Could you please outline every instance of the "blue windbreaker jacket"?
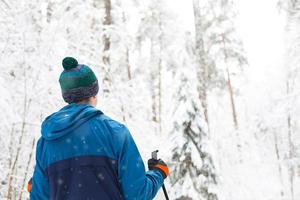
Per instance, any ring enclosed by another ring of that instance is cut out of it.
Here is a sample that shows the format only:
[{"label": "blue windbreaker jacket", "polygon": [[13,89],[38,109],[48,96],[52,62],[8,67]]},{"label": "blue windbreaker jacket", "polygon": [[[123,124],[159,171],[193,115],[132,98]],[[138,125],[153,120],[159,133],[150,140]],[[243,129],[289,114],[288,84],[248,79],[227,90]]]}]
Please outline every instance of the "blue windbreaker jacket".
[{"label": "blue windbreaker jacket", "polygon": [[163,176],[159,171],[155,170],[145,171],[144,165],[135,143],[128,129],[123,125],[111,119],[95,108],[86,104],[77,104],[73,103],[66,106],[57,112],[46,118],[42,125],[42,137],[38,140],[36,155],[36,164],[33,177],[32,188],[30,195],[30,200],[140,200],[152,200],[163,183]]}]

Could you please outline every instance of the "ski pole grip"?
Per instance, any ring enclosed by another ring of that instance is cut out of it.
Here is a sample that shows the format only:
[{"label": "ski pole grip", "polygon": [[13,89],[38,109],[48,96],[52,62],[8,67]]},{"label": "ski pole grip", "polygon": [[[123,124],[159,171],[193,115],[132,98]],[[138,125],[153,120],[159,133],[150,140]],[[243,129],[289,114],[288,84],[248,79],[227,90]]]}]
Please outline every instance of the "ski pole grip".
[{"label": "ski pole grip", "polygon": [[157,160],[158,160],[158,156],[157,155],[159,151],[157,150],[153,151],[151,154],[151,158]]},{"label": "ski pole grip", "polygon": [[[151,155],[152,159],[158,160],[158,155],[157,155],[159,151],[157,150],[156,150],[152,152]],[[169,200],[168,194],[166,188],[164,184],[162,186],[163,190],[166,200]]]}]

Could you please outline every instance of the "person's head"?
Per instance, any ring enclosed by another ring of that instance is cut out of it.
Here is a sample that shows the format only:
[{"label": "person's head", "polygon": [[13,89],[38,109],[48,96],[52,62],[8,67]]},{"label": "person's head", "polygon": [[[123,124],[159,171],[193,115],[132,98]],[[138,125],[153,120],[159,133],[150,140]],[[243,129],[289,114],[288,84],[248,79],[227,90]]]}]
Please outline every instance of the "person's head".
[{"label": "person's head", "polygon": [[61,85],[62,94],[64,101],[70,104],[73,103],[87,103],[93,106],[97,106],[97,95],[99,88],[97,77],[94,73],[87,65],[79,64],[77,60],[71,57],[66,57],[62,62],[64,70],[61,74],[59,79],[60,87]]}]

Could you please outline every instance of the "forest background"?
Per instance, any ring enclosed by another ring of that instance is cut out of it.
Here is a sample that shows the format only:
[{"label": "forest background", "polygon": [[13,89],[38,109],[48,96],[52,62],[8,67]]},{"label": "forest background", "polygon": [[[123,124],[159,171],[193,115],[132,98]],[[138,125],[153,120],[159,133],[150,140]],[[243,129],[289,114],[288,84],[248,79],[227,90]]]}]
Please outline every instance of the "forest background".
[{"label": "forest background", "polygon": [[[159,155],[170,165],[171,175],[165,183],[172,200],[300,200],[300,72],[300,0],[294,0],[188,0],[184,1],[176,0],[48,0],[14,1],[0,0],[0,81],[1,89],[0,110],[0,199],[29,199],[25,186],[32,175],[35,162],[35,144],[40,135],[40,125],[44,118],[64,106],[57,78],[62,71],[61,60],[66,56],[74,56],[82,63],[89,65],[100,79],[99,110],[127,125],[131,131],[145,162],[150,156],[151,150],[160,149]],[[165,199],[160,191],[156,199]]]}]

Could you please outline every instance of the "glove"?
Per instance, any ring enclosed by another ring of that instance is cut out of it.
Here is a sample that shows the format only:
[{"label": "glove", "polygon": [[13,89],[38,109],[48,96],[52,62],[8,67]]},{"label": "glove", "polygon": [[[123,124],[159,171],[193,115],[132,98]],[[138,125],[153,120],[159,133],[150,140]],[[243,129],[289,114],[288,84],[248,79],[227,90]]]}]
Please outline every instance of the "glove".
[{"label": "glove", "polygon": [[27,186],[27,190],[30,194],[32,187],[32,178],[31,178],[28,183]]},{"label": "glove", "polygon": [[159,159],[159,160],[151,158],[151,159],[148,160],[148,166],[149,170],[159,170],[163,176],[165,180],[165,178],[169,175],[169,169],[167,165],[163,160]]}]

